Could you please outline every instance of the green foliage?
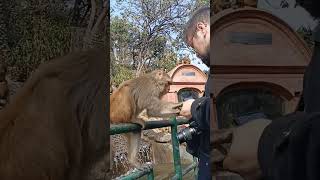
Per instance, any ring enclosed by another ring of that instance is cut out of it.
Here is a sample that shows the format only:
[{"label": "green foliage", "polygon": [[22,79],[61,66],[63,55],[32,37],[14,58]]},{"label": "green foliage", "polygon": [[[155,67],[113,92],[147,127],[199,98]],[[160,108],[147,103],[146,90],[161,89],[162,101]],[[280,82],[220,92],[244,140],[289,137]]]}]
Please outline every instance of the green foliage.
[{"label": "green foliage", "polygon": [[197,0],[196,3],[198,6],[205,6],[203,5],[209,6],[210,5],[210,1],[208,0]]},{"label": "green foliage", "polygon": [[167,54],[157,61],[156,67],[153,69],[163,69],[167,72],[171,70],[175,67],[177,62],[177,58],[175,53],[171,52],[172,53],[167,53]]},{"label": "green foliage", "polygon": [[120,17],[116,17],[112,18],[110,23],[111,49],[111,64],[118,63],[126,65],[128,65],[132,63],[132,58],[131,60],[133,50],[135,46],[135,40],[137,37],[137,32],[134,26],[129,22],[125,19]]},{"label": "green foliage", "polygon": [[111,19],[110,27],[111,39],[111,43],[115,46],[120,47],[121,45],[128,44],[131,42],[134,29],[134,26],[130,23],[124,19],[117,16]]},{"label": "green foliage", "polygon": [[113,8],[113,12],[115,15],[111,16],[111,39],[112,48],[111,55],[112,59],[111,63],[119,63],[125,65],[131,65],[136,72],[137,76],[141,72],[153,70],[153,69],[162,67],[170,70],[175,62],[172,58],[167,59],[168,51],[170,55],[176,54],[177,48],[181,42],[179,36],[179,34],[182,30],[192,10],[196,8],[196,1],[172,0],[163,0],[159,1],[153,0],[149,1],[137,0],[117,0],[116,4]]},{"label": "green foliage", "polygon": [[312,39],[312,30],[309,28],[307,28],[303,26],[301,26],[297,31],[297,32],[305,41],[310,48],[312,48],[314,44],[314,41]]},{"label": "green foliage", "polygon": [[16,70],[13,75],[16,80],[20,81],[24,81],[34,69],[38,67],[39,64],[58,56],[63,55],[70,50],[71,33],[71,29],[66,15],[57,11],[54,7],[49,7],[46,9],[41,9],[41,6],[35,6],[34,2],[25,2],[16,5],[10,19],[10,28],[12,30],[9,34],[9,44],[11,52],[7,63],[11,66],[14,66]]},{"label": "green foliage", "polygon": [[134,78],[134,71],[127,67],[123,65],[115,65],[114,68],[114,72],[111,76],[111,80],[112,84],[118,87],[121,83],[127,80]]}]

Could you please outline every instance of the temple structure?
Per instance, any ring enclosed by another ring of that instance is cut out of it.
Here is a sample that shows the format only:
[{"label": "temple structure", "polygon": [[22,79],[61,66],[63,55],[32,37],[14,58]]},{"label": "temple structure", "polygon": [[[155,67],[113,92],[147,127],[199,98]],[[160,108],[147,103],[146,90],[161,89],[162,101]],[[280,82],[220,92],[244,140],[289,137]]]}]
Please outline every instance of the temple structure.
[{"label": "temple structure", "polygon": [[294,111],[296,107],[302,91],[303,79],[304,71],[311,58],[311,51],[302,38],[281,19],[266,11],[260,10],[253,8],[234,9],[225,10],[215,15],[211,20],[211,39],[210,70],[212,85],[212,96],[216,113],[215,122],[218,121],[219,127],[228,127],[233,119],[248,113],[263,112],[269,118],[273,118]]},{"label": "temple structure", "polygon": [[190,64],[190,60],[186,58],[183,58],[175,68],[168,72],[169,76],[172,78],[173,82],[168,93],[162,97],[162,99],[171,102],[181,102],[186,100],[192,98],[194,99],[202,96],[204,92],[205,88],[205,84],[207,80],[207,75],[197,67],[194,65]]}]

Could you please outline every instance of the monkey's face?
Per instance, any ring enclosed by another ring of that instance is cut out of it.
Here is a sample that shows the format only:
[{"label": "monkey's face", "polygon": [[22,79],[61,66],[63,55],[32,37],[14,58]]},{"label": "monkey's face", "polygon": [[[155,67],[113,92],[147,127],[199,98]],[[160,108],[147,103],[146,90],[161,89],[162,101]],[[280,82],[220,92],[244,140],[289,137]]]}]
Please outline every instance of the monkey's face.
[{"label": "monkey's face", "polygon": [[172,83],[172,79],[171,78],[165,71],[161,70],[157,70],[153,72],[156,74],[155,76],[158,81],[160,81],[165,84],[169,84],[168,85]]},{"label": "monkey's face", "polygon": [[165,71],[161,70],[156,70],[155,72],[154,70],[156,80],[157,80],[159,88],[160,87],[161,87],[160,89],[161,93],[160,97],[161,96],[167,93],[168,91],[169,93],[170,88],[170,84],[172,84],[172,80],[171,78]]}]

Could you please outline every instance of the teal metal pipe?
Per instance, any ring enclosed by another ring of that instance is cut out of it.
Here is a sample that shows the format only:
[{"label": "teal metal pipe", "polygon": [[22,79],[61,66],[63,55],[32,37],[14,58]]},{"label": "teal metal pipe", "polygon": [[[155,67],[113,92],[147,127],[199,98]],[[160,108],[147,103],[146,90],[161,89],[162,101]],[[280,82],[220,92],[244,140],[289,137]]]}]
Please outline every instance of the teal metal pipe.
[{"label": "teal metal pipe", "polygon": [[194,168],[194,173],[195,179],[198,179],[198,160],[196,157],[193,157],[194,162],[197,163],[197,164]]},{"label": "teal metal pipe", "polygon": [[[137,124],[131,123],[123,123],[119,124],[116,124],[110,125],[110,135],[119,134],[124,133],[141,131],[141,126]],[[171,120],[162,120],[160,121],[146,121],[144,130],[148,129],[152,129],[165,127],[172,126],[173,121]],[[188,124],[189,119],[182,118],[181,119],[177,119],[176,122],[177,125]]]},{"label": "teal metal pipe", "polygon": [[[193,162],[193,163],[189,165],[189,166],[182,170],[182,176],[184,176],[196,167],[198,166],[198,163],[197,162]],[[172,177],[173,180],[177,180],[180,179],[179,175],[176,174],[176,175]],[[196,179],[197,179],[196,175],[195,178]]]},{"label": "teal metal pipe", "polygon": [[147,168],[143,170],[139,170],[135,172],[131,173],[128,175],[120,179],[123,180],[130,180],[137,179],[146,175],[149,175],[147,176],[148,180],[152,180],[154,179],[153,170],[152,168]]},{"label": "teal metal pipe", "polygon": [[[176,119],[176,117],[175,117],[170,120],[152,121],[148,121],[146,122],[144,130],[146,129],[150,129],[166,127],[171,126],[171,135],[174,161],[175,175],[173,178],[174,179],[182,180],[182,176],[186,174],[192,170],[193,168],[197,166],[197,162],[190,165],[185,169],[182,171],[181,163],[180,160],[179,141],[177,137],[177,126],[180,125],[184,124],[188,124],[189,119]],[[110,130],[110,135],[125,133],[141,131],[142,130],[140,125],[132,123],[124,123],[116,125],[111,125]],[[151,168],[144,170],[140,170],[136,172],[134,172],[120,179],[124,180],[128,180],[137,179],[143,176],[147,175],[147,179],[149,180],[153,180],[154,178],[153,168]]]},{"label": "teal metal pipe", "polygon": [[182,174],[183,176],[190,172],[192,169],[193,171],[196,166],[197,168],[198,163],[197,162],[193,162],[193,163],[189,165],[189,166],[182,170]]},{"label": "teal metal pipe", "polygon": [[177,177],[177,180],[182,180],[182,171],[180,158],[179,141],[177,137],[177,121],[175,117],[172,119],[171,132],[172,143],[173,153],[174,163],[175,173],[175,177]]},{"label": "teal metal pipe", "polygon": [[147,180],[154,180],[154,174],[153,169],[150,169],[150,172],[148,173]]}]

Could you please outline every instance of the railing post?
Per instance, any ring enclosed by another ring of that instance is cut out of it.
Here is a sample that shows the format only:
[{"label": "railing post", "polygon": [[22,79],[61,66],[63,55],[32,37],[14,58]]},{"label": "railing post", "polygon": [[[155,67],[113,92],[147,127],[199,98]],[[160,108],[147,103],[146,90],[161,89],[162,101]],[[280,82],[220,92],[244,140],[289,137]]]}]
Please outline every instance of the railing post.
[{"label": "railing post", "polygon": [[[177,121],[176,117],[173,117],[168,120],[154,121],[150,121],[146,122],[146,128],[144,129],[152,129],[166,127],[171,126],[171,136],[173,152],[174,163],[175,173],[174,177],[171,178],[175,180],[177,180],[175,179],[182,180],[183,176],[189,172],[197,166],[197,162],[195,162],[186,168],[182,170],[180,158],[180,145],[179,141],[177,137],[178,132],[177,131],[177,126],[182,124],[186,124],[188,123],[188,119],[178,119]],[[131,123],[122,123],[124,124],[112,125],[110,127],[110,135],[125,133],[137,131],[141,131],[141,126]],[[120,177],[121,180],[130,180],[137,179],[143,176],[147,176],[147,180],[154,180],[154,176],[153,167],[149,167],[148,169],[140,170],[136,171],[138,172],[133,172],[123,177]]]},{"label": "railing post", "polygon": [[180,157],[179,142],[177,138],[177,121],[175,116],[172,120],[171,131],[172,145],[174,161],[175,173],[174,179],[182,180],[182,171]]},{"label": "railing post", "polygon": [[150,171],[147,177],[147,180],[154,180],[154,174],[153,169],[150,169]]}]

